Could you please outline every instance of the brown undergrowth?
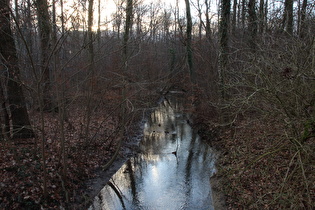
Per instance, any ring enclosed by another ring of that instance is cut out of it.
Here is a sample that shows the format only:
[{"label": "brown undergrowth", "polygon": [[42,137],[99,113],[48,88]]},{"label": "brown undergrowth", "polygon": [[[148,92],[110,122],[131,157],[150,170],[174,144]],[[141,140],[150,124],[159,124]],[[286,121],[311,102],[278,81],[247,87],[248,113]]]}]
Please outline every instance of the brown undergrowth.
[{"label": "brown undergrowth", "polygon": [[270,117],[262,119],[252,116],[247,116],[242,120],[236,121],[233,127],[220,127],[209,124],[203,124],[203,130],[208,127],[207,132],[202,131],[201,135],[205,139],[215,148],[219,151],[220,155],[217,164],[218,171],[214,178],[220,182],[218,190],[225,195],[226,208],[231,209],[313,209],[315,206],[315,178],[314,174],[315,168],[315,139],[313,138],[300,147],[288,140],[285,133],[285,129],[280,122]]},{"label": "brown undergrowth", "polygon": [[[61,208],[72,209],[84,208],[80,202],[91,199],[84,196],[91,196],[86,181],[95,178],[99,175],[102,168],[113,156],[117,147],[120,136],[119,106],[121,98],[118,93],[110,93],[101,98],[100,97],[93,101],[93,109],[91,113],[91,120],[89,128],[89,137],[85,136],[85,118],[84,106],[80,100],[69,105],[66,117],[64,121],[64,130],[66,169],[66,176],[63,176],[62,147],[62,137],[61,133],[59,113],[44,113],[44,126],[45,148],[47,175],[47,198],[43,198],[43,169],[40,133],[41,135],[40,112],[35,110],[30,112],[33,127],[38,135],[38,137],[31,139],[26,139],[4,140],[0,141],[0,209],[57,209]],[[142,115],[142,107],[148,104],[140,104],[151,100],[151,94],[143,95],[138,96],[134,95],[129,97],[129,100],[137,101],[133,104],[133,109],[128,116],[128,123],[125,125],[126,131],[124,135],[123,145],[119,153],[118,157],[122,158],[126,155],[125,148],[129,141],[133,141],[132,138],[137,135],[135,127],[139,127],[139,122]]]},{"label": "brown undergrowth", "polygon": [[[40,141],[38,138],[30,139],[19,139],[7,142],[1,140],[1,160],[0,164],[1,170],[0,175],[1,179],[0,204],[0,208],[17,209],[25,208],[36,209],[41,207],[48,208],[57,208],[61,206],[66,206],[67,198],[69,203],[73,202],[76,196],[81,193],[80,184],[84,180],[95,176],[94,171],[109,159],[114,151],[118,140],[117,130],[117,119],[106,116],[105,110],[101,110],[93,115],[93,119],[90,130],[92,136],[88,139],[83,137],[82,115],[78,109],[73,108],[71,113],[65,125],[66,168],[67,174],[66,178],[62,176],[62,156],[59,121],[56,118],[57,113],[45,113],[45,153],[46,157],[48,197],[44,203],[43,198],[42,189],[43,183],[42,156],[40,148]],[[34,111],[33,119],[38,118],[40,113]],[[34,120],[34,127],[39,127],[36,122],[40,121]]]},{"label": "brown undergrowth", "polygon": [[[214,103],[209,103],[216,100],[207,97],[208,94],[202,91],[198,91],[194,93],[195,101],[195,106],[193,112],[193,119],[194,125],[202,139],[208,142],[218,153],[218,159],[216,164],[217,172],[211,179],[215,185],[213,191],[219,195],[212,197],[222,199],[218,203],[217,209],[315,209],[315,137],[309,138],[305,141],[296,140],[290,136],[290,128],[284,119],[278,115],[266,114],[267,112],[252,111],[243,112],[236,117],[232,124],[228,124],[222,125],[219,121],[219,114]],[[274,113],[272,109],[269,113]],[[303,130],[300,136],[303,136]]]}]

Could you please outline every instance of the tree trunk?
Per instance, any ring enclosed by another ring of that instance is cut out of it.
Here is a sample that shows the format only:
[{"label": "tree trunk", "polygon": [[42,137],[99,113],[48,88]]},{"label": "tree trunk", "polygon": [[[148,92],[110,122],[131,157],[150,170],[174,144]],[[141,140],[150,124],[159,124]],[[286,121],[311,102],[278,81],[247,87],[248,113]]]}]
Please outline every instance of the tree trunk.
[{"label": "tree trunk", "polygon": [[257,28],[257,23],[256,8],[256,4],[255,6],[256,0],[249,0],[248,7],[248,22],[249,40],[249,45],[252,50],[255,50],[256,46]]},{"label": "tree trunk", "polygon": [[284,7],[283,25],[283,29],[289,34],[292,35],[293,33],[293,0],[285,0]]},{"label": "tree trunk", "polygon": [[199,21],[198,32],[199,41],[201,41],[202,37],[202,30],[204,23],[202,19],[202,12],[199,0],[197,0],[197,8]]},{"label": "tree trunk", "polygon": [[265,18],[264,10],[265,12],[264,4],[264,0],[260,0],[259,13],[259,34],[263,34],[264,30],[265,26],[264,28],[265,22],[264,24]]},{"label": "tree trunk", "polygon": [[[94,58],[94,43],[92,27],[93,25],[93,8],[94,0],[89,0],[88,11],[88,33],[87,31],[88,37],[88,49],[89,67],[89,71],[87,75],[87,93],[86,98],[87,102],[86,106],[85,125],[85,134],[86,140],[88,140],[89,134],[90,123],[91,119],[92,105],[92,96],[94,88],[94,77],[95,73]],[[88,143],[88,141],[85,142]]]},{"label": "tree trunk", "polygon": [[41,80],[37,82],[42,82],[43,100],[43,106],[44,104],[43,110],[46,111],[54,111],[53,108],[50,83],[50,71],[49,64],[50,48],[51,42],[50,44],[51,36],[51,26],[49,18],[49,14],[47,0],[36,0],[35,2],[37,10],[37,14],[39,31],[40,36],[41,56],[41,63],[40,61],[41,69],[41,74],[40,76]]},{"label": "tree trunk", "polygon": [[266,0],[265,4],[264,13],[264,30],[267,31],[268,29],[268,0]]},{"label": "tree trunk", "polygon": [[185,0],[186,8],[187,30],[186,28],[186,44],[187,56],[188,68],[189,66],[190,80],[193,82],[195,82],[195,73],[193,69],[193,64],[192,47],[192,19],[190,9],[190,5],[189,0]]},{"label": "tree trunk", "polygon": [[94,48],[93,41],[94,43],[92,27],[93,27],[93,8],[94,0],[89,0],[88,11],[88,50],[89,58],[90,70],[93,70],[90,72],[93,72],[94,58]]},{"label": "tree trunk", "polygon": [[97,32],[97,36],[98,46],[100,50],[101,44],[100,44],[101,42],[101,26],[100,28],[101,22],[101,0],[98,0],[98,19]]},{"label": "tree trunk", "polygon": [[32,25],[32,18],[31,9],[32,5],[31,0],[27,0],[27,7],[25,8],[26,10],[26,21],[25,19],[26,31],[27,33],[25,38],[28,45],[29,53],[32,54],[33,52],[33,39],[35,38],[31,36],[33,35],[32,30],[33,26]]},{"label": "tree trunk", "polygon": [[[14,0],[15,16],[15,23],[18,25],[20,25],[21,20],[20,15],[20,6],[18,0]],[[18,36],[15,39],[16,47],[18,53],[21,48],[21,43]],[[18,54],[17,55],[18,57]]]},{"label": "tree trunk", "polygon": [[241,24],[243,31],[245,29],[245,25],[246,13],[246,7],[247,9],[246,4],[247,0],[242,0],[242,4],[241,17]]},{"label": "tree trunk", "polygon": [[2,65],[5,67],[8,72],[8,98],[10,106],[11,117],[12,125],[12,138],[29,138],[35,136],[30,124],[29,117],[27,112],[25,100],[22,89],[22,84],[20,80],[20,72],[19,68],[17,64],[18,62],[14,40],[12,34],[10,20],[10,13],[9,0],[0,0],[0,52]]},{"label": "tree trunk", "polygon": [[52,43],[54,46],[57,42],[57,22],[55,21],[57,21],[56,17],[57,19],[56,14],[56,0],[53,0],[52,5]]},{"label": "tree trunk", "polygon": [[[5,97],[4,92],[2,81],[0,83],[0,101],[1,105],[0,107],[1,111],[0,113],[1,119],[0,117],[1,127],[1,137],[6,140],[8,140],[10,136],[10,120],[8,112],[6,107],[6,101]],[[3,71],[1,68],[1,73],[3,73]]]},{"label": "tree trunk", "polygon": [[205,13],[206,19],[206,26],[205,28],[206,32],[206,36],[209,41],[210,41],[211,37],[211,31],[210,22],[209,13],[210,7],[210,3],[208,3],[208,0],[205,0],[206,10],[206,15]]},{"label": "tree trunk", "polygon": [[126,71],[128,68],[128,43],[129,39],[130,31],[132,20],[132,16],[133,10],[132,12],[133,6],[133,0],[127,0],[126,15],[125,30],[123,42],[123,56],[124,70]]},{"label": "tree trunk", "polygon": [[65,33],[65,27],[64,12],[64,6],[63,1],[65,0],[59,0],[60,2],[60,6],[61,18],[60,16],[61,22],[61,32],[63,36]]},{"label": "tree trunk", "polygon": [[307,2],[308,4],[307,0],[303,0],[301,11],[300,25],[299,34],[301,38],[305,37],[305,36],[307,33],[307,25],[305,20],[306,18],[306,14]]},{"label": "tree trunk", "polygon": [[220,113],[221,111],[221,121],[225,123],[229,120],[228,113],[225,107],[226,102],[227,100],[227,96],[225,84],[225,79],[226,81],[225,75],[227,71],[228,67],[228,54],[229,48],[228,44],[229,40],[229,31],[230,13],[230,9],[231,5],[230,0],[222,0],[221,5],[221,14],[219,22],[219,43],[220,47],[219,52],[219,65],[218,69],[219,81],[219,92],[220,94],[222,107]]},{"label": "tree trunk", "polygon": [[237,14],[236,16],[237,12],[237,0],[234,0],[233,3],[233,12],[232,27],[232,34],[235,34],[236,26],[236,20]]}]

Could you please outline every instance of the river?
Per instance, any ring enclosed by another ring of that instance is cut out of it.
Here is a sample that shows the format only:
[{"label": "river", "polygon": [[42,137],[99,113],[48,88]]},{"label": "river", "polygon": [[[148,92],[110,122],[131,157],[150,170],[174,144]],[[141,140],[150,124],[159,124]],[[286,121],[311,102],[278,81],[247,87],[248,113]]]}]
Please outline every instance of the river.
[{"label": "river", "polygon": [[146,121],[144,127],[144,137],[139,146],[141,152],[127,161],[112,177],[95,199],[89,210],[99,209],[110,210],[118,210],[122,209],[133,210],[143,209],[152,210],[203,209],[213,209],[212,194],[210,183],[210,178],[215,171],[214,163],[216,158],[214,152],[207,144],[203,142],[189,124],[189,116],[184,112],[183,97],[177,96],[173,94],[163,100]]}]

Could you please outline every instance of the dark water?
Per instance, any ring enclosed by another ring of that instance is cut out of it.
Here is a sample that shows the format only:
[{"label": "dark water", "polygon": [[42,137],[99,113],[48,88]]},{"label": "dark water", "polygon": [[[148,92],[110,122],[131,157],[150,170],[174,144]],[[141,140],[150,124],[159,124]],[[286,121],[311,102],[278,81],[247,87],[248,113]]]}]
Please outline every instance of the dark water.
[{"label": "dark water", "polygon": [[144,139],[140,142],[141,153],[127,161],[111,179],[94,200],[93,205],[88,209],[104,209],[108,210],[131,209],[165,210],[186,209],[213,209],[210,181],[210,177],[215,171],[214,164],[215,160],[215,156],[210,147],[202,142],[192,129],[188,123],[188,118],[183,111],[183,106],[179,97],[173,97],[163,101],[155,111],[151,115],[144,127]]}]

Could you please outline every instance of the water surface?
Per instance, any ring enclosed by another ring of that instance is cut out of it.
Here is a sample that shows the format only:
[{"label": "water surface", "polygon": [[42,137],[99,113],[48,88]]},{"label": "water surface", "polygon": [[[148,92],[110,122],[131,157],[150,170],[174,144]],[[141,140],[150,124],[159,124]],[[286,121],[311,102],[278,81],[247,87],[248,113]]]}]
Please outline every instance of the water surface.
[{"label": "water surface", "polygon": [[144,138],[140,144],[141,152],[136,156],[128,160],[110,180],[95,199],[93,205],[88,209],[104,209],[108,210],[131,209],[165,210],[188,209],[213,209],[211,192],[210,179],[215,170],[214,165],[215,159],[213,151],[210,147],[200,140],[199,136],[194,132],[189,124],[189,117],[185,114],[183,106],[182,99],[174,96],[170,99],[167,97],[151,115],[144,126]]}]

